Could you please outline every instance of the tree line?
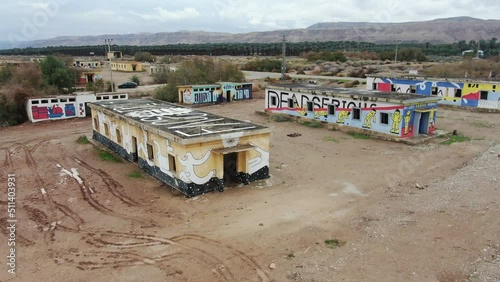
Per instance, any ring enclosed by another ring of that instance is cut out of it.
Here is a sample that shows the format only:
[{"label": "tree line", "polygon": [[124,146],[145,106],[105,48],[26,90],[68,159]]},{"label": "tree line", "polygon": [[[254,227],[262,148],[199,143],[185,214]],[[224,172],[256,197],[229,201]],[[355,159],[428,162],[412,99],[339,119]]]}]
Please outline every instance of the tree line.
[{"label": "tree line", "polygon": [[[282,50],[282,42],[274,43],[218,43],[196,44],[177,44],[142,46],[128,45],[112,45],[112,50],[120,51],[127,55],[133,56],[139,52],[148,52],[155,56],[170,55],[206,55],[219,56],[223,55],[240,56],[250,56],[254,55],[269,56],[276,56],[281,54]],[[330,51],[362,51],[381,52],[391,51],[396,48],[396,43],[378,44],[366,42],[348,41],[339,41],[309,42],[287,42],[287,55],[294,56],[298,56],[303,53],[311,52]],[[398,43],[398,48],[416,48],[422,50],[424,55],[452,56],[461,55],[464,50],[472,50],[476,51],[480,49],[493,56],[499,55],[500,44],[496,38],[492,38],[489,40],[482,40],[476,41],[472,40],[468,42],[464,41],[448,44],[417,43],[407,42]],[[99,56],[104,55],[106,49],[104,45],[95,45],[93,46],[56,46],[36,48],[17,48],[4,50],[0,50],[0,55],[24,55],[28,56],[62,54],[74,56],[89,56],[93,54]]]}]

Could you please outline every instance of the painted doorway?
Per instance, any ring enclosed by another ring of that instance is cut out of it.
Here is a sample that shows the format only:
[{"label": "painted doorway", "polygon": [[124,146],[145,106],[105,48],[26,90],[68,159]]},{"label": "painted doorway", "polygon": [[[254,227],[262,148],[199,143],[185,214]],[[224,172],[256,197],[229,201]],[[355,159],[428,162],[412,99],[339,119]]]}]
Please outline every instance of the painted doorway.
[{"label": "painted doorway", "polygon": [[224,186],[227,187],[234,186],[238,184],[237,177],[238,172],[237,171],[238,157],[238,153],[234,152],[236,153],[232,153],[224,154]]},{"label": "painted doorway", "polygon": [[226,101],[229,102],[231,101],[231,92],[232,91],[228,90],[226,92]]},{"label": "painted doorway", "polygon": [[428,134],[429,132],[429,126],[430,112],[422,112],[421,115],[419,126],[419,134]]},{"label": "painted doorway", "polygon": [[137,162],[138,160],[138,151],[137,138],[133,136],[132,137],[132,160],[133,162]]}]

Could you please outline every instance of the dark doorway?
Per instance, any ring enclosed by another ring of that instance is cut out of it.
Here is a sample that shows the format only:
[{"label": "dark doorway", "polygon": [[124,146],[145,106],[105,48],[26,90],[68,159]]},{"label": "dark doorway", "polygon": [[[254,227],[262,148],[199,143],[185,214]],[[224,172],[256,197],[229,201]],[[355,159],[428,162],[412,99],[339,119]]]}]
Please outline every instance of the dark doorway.
[{"label": "dark doorway", "polygon": [[229,102],[231,101],[231,91],[229,90],[227,91],[226,92],[226,101]]},{"label": "dark doorway", "polygon": [[237,168],[237,153],[230,153],[224,155],[224,186],[226,187],[233,186],[236,184],[238,184],[237,179],[237,173],[238,175]]},{"label": "dark doorway", "polygon": [[138,155],[137,138],[133,136],[132,137],[132,160],[133,162],[137,162],[138,160]]},{"label": "dark doorway", "polygon": [[85,116],[87,117],[91,116],[91,110],[89,106],[88,107],[89,102],[88,102],[86,103],[85,104]]}]

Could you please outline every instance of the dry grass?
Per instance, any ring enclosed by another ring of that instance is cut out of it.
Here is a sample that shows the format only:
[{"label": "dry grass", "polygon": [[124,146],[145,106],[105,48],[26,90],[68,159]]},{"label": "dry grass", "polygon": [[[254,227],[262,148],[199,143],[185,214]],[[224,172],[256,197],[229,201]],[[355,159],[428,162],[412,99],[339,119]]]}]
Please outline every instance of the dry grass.
[{"label": "dry grass", "polygon": [[467,59],[459,63],[453,63],[437,64],[425,70],[424,69],[424,74],[428,76],[444,78],[464,78],[466,73],[468,78],[488,79],[491,70],[493,78],[494,77],[500,74],[500,62],[495,62],[495,60],[471,59]]}]

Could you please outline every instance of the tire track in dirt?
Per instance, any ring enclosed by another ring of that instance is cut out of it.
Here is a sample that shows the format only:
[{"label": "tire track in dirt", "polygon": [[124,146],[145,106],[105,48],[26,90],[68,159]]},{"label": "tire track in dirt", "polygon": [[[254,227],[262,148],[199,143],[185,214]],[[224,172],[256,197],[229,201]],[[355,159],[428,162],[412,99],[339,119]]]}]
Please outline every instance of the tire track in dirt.
[{"label": "tire track in dirt", "polygon": [[107,207],[101,203],[96,199],[94,195],[97,191],[91,187],[85,179],[78,172],[75,168],[71,168],[71,170],[66,169],[61,164],[56,164],[57,167],[61,169],[61,173],[62,172],[69,176],[76,181],[79,186],[83,199],[92,207],[97,211],[107,215],[135,221],[142,225],[143,228],[150,227],[154,227],[156,224],[151,220],[147,220],[135,218],[127,215],[121,214]]},{"label": "tire track in dirt", "polygon": [[[84,221],[80,216],[65,205],[57,203],[48,193],[46,187],[48,187],[39,172],[37,163],[32,154],[42,143],[47,142],[47,140],[42,140],[30,148],[25,145],[21,145],[25,153],[25,158],[27,166],[31,169],[35,182],[35,189],[41,192],[44,203],[48,210],[44,212],[35,208],[26,205],[27,210],[33,221],[38,224],[45,224],[41,231],[45,232],[50,241],[55,241],[55,232],[57,228],[67,231],[74,232],[79,232]],[[67,217],[70,218],[73,223],[73,227],[61,224],[63,223],[59,218],[58,212]]]},{"label": "tire track in dirt", "polygon": [[260,278],[267,282],[269,279],[266,273],[263,268],[261,268],[255,260],[243,252],[232,247],[228,245],[225,245],[218,241],[201,236],[199,235],[187,234],[171,238],[172,241],[178,242],[184,240],[195,240],[210,244],[217,246],[222,249],[225,248],[229,250],[233,254],[245,263],[249,267],[255,270]]},{"label": "tire track in dirt", "polygon": [[[165,238],[143,234],[123,233],[111,231],[103,233],[89,233],[86,239],[86,243],[98,249],[106,249],[108,252],[95,252],[94,255],[103,254],[130,254],[130,252],[110,252],[110,249],[135,251],[134,253],[135,258],[125,261],[121,260],[111,265],[108,263],[100,263],[99,259],[91,256],[86,256],[86,260],[78,259],[81,261],[76,263],[77,267],[87,266],[92,268],[121,267],[133,266],[141,264],[145,261],[149,264],[162,267],[156,263],[172,260],[175,258],[192,261],[194,260],[198,264],[207,262],[207,266],[212,268],[212,273],[216,274],[219,278],[225,281],[232,281],[237,280],[231,269],[227,264],[243,265],[249,270],[255,271],[256,275],[264,281],[269,281],[268,275],[258,264],[255,260],[243,252],[223,244],[218,241],[201,236],[188,234],[169,238]],[[170,246],[166,252],[159,257],[151,258],[145,255],[139,255],[136,252],[145,251],[150,247],[162,246]],[[201,243],[204,247],[197,247],[189,244],[189,240],[195,243]],[[216,255],[206,250],[206,248],[217,250]],[[219,259],[220,256],[223,260]]]},{"label": "tire track in dirt", "polygon": [[123,186],[115,180],[107,173],[101,169],[96,169],[91,166],[82,160],[72,156],[73,160],[74,160],[80,165],[90,171],[100,176],[107,189],[115,196],[121,201],[130,206],[138,206],[139,203],[123,193],[118,189],[123,189]]}]

